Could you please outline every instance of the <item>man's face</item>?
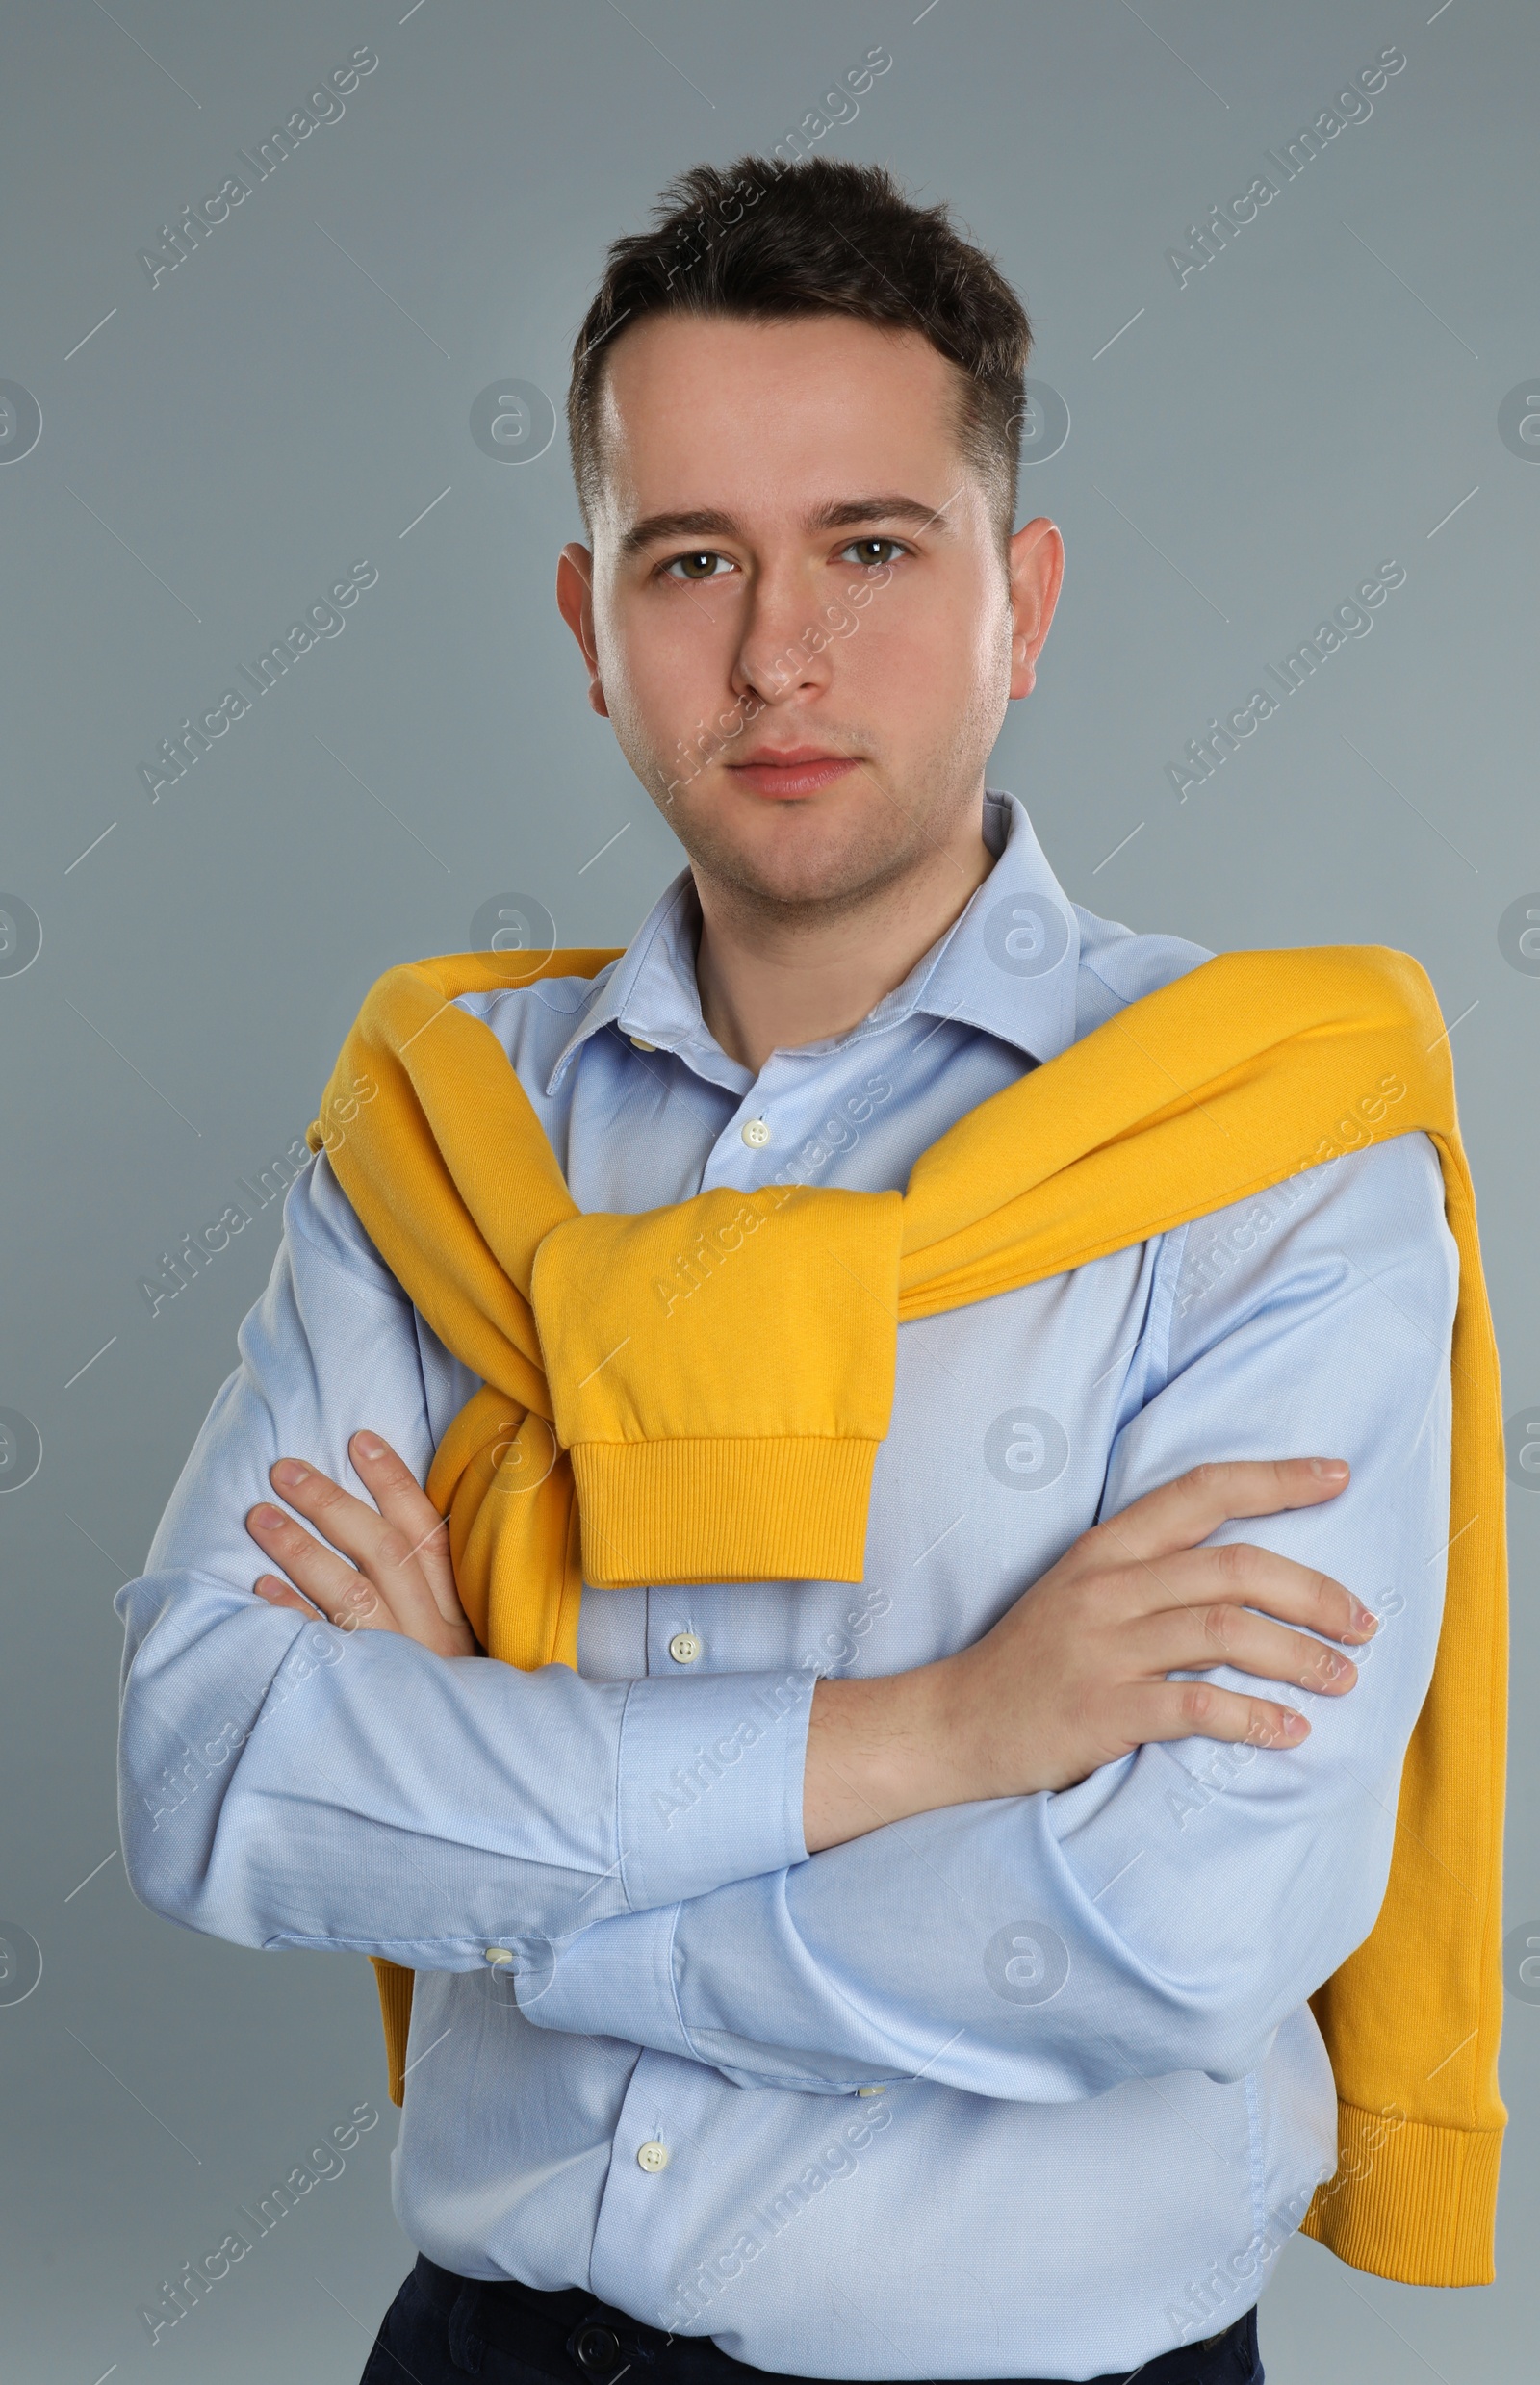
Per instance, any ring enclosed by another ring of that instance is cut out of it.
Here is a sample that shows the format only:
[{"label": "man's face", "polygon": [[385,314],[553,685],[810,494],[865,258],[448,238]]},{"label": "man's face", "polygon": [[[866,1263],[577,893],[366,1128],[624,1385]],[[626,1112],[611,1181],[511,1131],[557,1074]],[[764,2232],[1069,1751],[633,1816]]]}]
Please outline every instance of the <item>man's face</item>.
[{"label": "man's face", "polygon": [[924,339],[831,314],[770,322],[659,316],[618,337],[602,405],[605,486],[593,522],[594,552],[569,546],[558,573],[558,601],[591,664],[590,703],[612,719],[622,750],[698,867],[726,887],[773,908],[840,908],[906,873],[927,850],[976,828],[984,770],[1010,697],[1026,693],[1058,591],[1063,542],[1046,520],[1016,533],[1008,580],[983,487],[958,447],[954,368]]}]

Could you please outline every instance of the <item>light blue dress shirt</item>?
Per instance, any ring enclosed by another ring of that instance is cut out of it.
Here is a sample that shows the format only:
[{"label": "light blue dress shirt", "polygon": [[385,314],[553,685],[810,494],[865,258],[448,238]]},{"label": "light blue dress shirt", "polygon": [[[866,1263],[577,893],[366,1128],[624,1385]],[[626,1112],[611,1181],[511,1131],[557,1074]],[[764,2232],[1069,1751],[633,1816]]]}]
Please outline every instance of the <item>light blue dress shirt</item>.
[{"label": "light blue dress shirt", "polygon": [[[573,2287],[767,2370],[849,2378],[1084,2377],[1127,2369],[1242,2317],[1335,2157],[1334,2081],[1307,1997],[1370,1933],[1388,1880],[1400,1765],[1435,1660],[1449,1528],[1450,1349],[1459,1267],[1429,1139],[1398,1131],[1395,1080],[1322,1129],[1289,1183],[1046,1282],[899,1328],[894,1422],[875,1463],[864,1578],[584,1592],[578,1671],[435,1657],[406,1638],[307,1622],[251,1597],[263,1561],[243,1522],[283,1452],[353,1483],[346,1443],[363,1425],[383,1433],[419,1474],[475,1382],[404,1297],[319,1155],[286,1193],[282,1247],[136,1580],[122,1588],[121,1834],[135,1892],[168,1917],[239,1943],[377,1953],[417,1971],[394,2201],[411,2242],[462,2275]],[[628,1212],[770,1180],[901,1190],[917,1156],[963,1114],[1209,954],[1188,940],[1133,933],[1068,901],[1014,798],[990,795],[985,824],[996,864],[957,923],[856,1030],[743,1068],[703,1026],[694,976],[695,894],[687,872],[665,892],[624,957],[601,974],[462,998],[506,1048],[582,1209]],[[1353,1480],[1334,1501],[1221,1529],[1330,1571],[1384,1618],[1350,1694],[1332,1699],[1218,1665],[1209,1679],[1300,1705],[1313,1730],[1296,1749],[1239,1751],[1204,1737],[1146,1746],[1063,1792],[973,1803],[893,1824],[808,1858],[800,1823],[808,1701],[815,1677],[905,1671],[971,1644],[1092,1524],[1203,1459],[1343,1454]]]}]

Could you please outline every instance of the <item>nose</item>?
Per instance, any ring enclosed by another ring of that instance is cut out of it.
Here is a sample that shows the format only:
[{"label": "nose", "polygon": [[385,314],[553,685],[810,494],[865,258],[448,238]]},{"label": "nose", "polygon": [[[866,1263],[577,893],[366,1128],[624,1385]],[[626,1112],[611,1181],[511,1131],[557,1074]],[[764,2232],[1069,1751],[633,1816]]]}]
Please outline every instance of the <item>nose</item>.
[{"label": "nose", "polygon": [[834,677],[834,652],[840,635],[847,634],[858,617],[813,589],[803,572],[790,566],[762,570],[750,593],[731,683],[741,698],[757,698],[766,705],[806,701],[827,690]]}]

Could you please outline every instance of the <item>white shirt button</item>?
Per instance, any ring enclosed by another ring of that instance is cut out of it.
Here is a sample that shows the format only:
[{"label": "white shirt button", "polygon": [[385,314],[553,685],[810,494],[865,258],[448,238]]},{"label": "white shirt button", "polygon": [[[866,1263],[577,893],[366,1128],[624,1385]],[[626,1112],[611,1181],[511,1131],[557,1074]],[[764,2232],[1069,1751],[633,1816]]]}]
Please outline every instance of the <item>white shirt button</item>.
[{"label": "white shirt button", "polygon": [[700,1638],[691,1631],[686,1630],[675,1634],[668,1643],[668,1653],[675,1662],[685,1665],[694,1663],[701,1654],[703,1644]]},{"label": "white shirt button", "polygon": [[637,1036],[632,1036],[629,1039],[636,1050],[646,1053],[654,1052],[657,1048],[654,1044]]},{"label": "white shirt button", "polygon": [[745,1122],[741,1130],[741,1139],[745,1144],[754,1149],[761,1149],[767,1146],[772,1140],[770,1127],[761,1119],[752,1119]]},{"label": "white shirt button", "polygon": [[669,2158],[668,2148],[659,2141],[650,2141],[639,2147],[636,2157],[638,2164],[646,2172],[654,2173],[661,2171],[667,2165]]},{"label": "white shirt button", "polygon": [[485,1959],[489,1964],[496,1966],[511,1963],[515,1959],[511,1950],[495,1946],[485,1949]]}]

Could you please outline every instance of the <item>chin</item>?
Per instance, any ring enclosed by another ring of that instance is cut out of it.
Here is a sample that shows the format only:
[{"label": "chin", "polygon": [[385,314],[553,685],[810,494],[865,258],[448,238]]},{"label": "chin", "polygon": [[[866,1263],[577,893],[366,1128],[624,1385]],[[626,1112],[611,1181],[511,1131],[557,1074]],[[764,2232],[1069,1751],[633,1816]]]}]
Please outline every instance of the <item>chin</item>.
[{"label": "chin", "polygon": [[780,907],[829,908],[856,902],[901,871],[908,857],[886,847],[875,835],[844,836],[814,829],[808,822],[806,833],[764,842],[734,844],[708,835],[690,848],[692,857],[707,873],[748,901]]}]

